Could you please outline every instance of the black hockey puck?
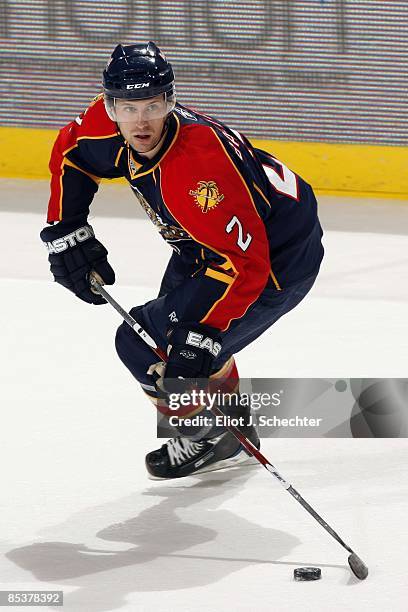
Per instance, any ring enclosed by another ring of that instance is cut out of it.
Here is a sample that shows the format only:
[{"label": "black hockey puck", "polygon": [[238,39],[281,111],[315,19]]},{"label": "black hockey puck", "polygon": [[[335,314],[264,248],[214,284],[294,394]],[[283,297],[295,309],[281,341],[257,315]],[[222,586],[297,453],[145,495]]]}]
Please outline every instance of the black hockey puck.
[{"label": "black hockey puck", "polygon": [[321,578],[321,569],[317,567],[303,567],[294,569],[294,581],[312,581],[317,580]]}]

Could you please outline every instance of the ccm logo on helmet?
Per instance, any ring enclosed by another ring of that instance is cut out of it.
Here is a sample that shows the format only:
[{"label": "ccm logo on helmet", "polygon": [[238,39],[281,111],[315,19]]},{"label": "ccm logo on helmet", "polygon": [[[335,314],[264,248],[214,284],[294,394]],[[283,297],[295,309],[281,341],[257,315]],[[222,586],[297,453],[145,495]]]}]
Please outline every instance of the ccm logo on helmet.
[{"label": "ccm logo on helmet", "polygon": [[149,87],[150,83],[148,82],[146,83],[128,84],[126,87],[126,89],[137,89],[142,88]]},{"label": "ccm logo on helmet", "polygon": [[210,337],[205,337],[201,334],[195,332],[189,331],[187,337],[186,344],[203,349],[207,350],[215,357],[217,357],[221,349],[221,345],[217,342],[214,342]]},{"label": "ccm logo on helmet", "polygon": [[61,238],[55,240],[51,242],[46,242],[45,244],[50,254],[55,253],[60,253],[68,249],[68,248],[76,246],[77,243],[80,243],[94,236],[94,232],[90,226],[84,226],[73,232]]}]

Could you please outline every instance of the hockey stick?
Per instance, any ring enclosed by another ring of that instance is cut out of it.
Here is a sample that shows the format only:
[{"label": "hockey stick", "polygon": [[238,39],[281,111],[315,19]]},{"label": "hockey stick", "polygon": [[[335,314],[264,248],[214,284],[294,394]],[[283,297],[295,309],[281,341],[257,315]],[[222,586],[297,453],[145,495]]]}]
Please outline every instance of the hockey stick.
[{"label": "hockey stick", "polygon": [[[233,425],[229,424],[225,426],[227,430],[237,438],[250,455],[254,456],[258,461],[292,496],[295,500],[299,502],[328,533],[344,548],[349,552],[348,561],[351,570],[358,579],[363,580],[368,576],[368,568],[359,557],[326,522],[308,503],[293,486],[284,479],[270,461],[267,460],[264,456],[242,433],[238,428]],[[103,287],[94,276],[90,275],[90,282],[95,291],[104,297],[115,309],[142,340],[147,343],[163,362],[167,360],[167,356],[163,350],[158,347],[154,341],[137,322],[134,318],[121,307]],[[214,406],[210,409],[214,415],[222,418],[225,416],[218,407]]]}]

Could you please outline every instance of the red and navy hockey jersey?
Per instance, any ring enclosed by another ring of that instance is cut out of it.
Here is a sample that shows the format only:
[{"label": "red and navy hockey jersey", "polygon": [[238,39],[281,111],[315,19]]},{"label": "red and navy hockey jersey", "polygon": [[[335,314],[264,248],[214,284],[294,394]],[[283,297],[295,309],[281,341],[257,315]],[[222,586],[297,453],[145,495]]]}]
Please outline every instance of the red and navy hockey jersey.
[{"label": "red and navy hockey jersey", "polygon": [[125,177],[139,202],[162,236],[177,253],[197,280],[197,294],[192,297],[188,310],[188,319],[226,330],[232,320],[242,317],[263,290],[280,291],[316,273],[323,256],[321,240],[322,232],[317,216],[317,203],[310,186],[270,154],[254,148],[244,136],[214,119],[178,104],[168,118],[168,128],[162,148],[151,161],[131,149],[105,111],[103,98],[99,95],[82,115],[61,130],[53,148],[50,164],[52,176],[47,222],[85,222],[101,178]]}]

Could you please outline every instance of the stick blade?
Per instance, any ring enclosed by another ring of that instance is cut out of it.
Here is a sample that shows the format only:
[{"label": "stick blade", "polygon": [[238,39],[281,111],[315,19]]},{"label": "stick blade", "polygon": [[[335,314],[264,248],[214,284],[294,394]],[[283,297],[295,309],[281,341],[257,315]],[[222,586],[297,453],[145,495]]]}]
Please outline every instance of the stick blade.
[{"label": "stick blade", "polygon": [[355,552],[349,555],[348,560],[349,565],[351,569],[354,574],[359,580],[363,580],[367,578],[368,574],[368,568],[358,556]]}]

